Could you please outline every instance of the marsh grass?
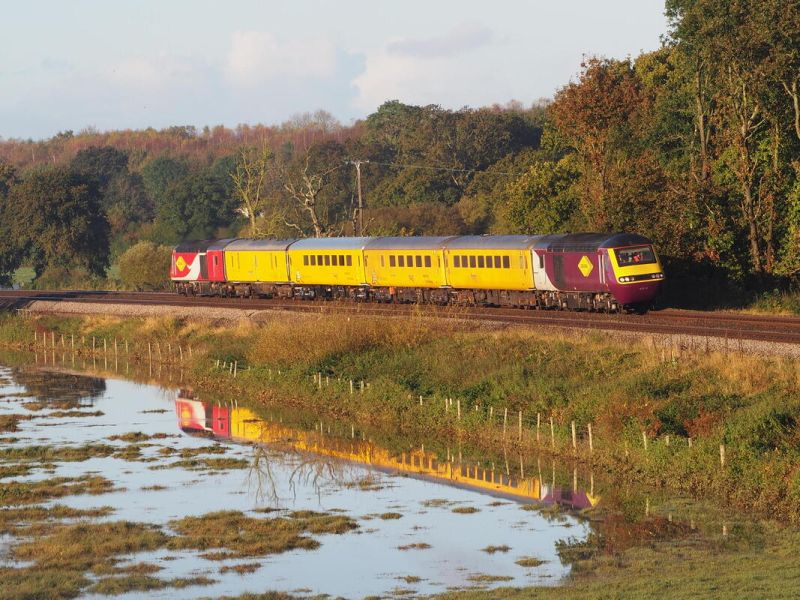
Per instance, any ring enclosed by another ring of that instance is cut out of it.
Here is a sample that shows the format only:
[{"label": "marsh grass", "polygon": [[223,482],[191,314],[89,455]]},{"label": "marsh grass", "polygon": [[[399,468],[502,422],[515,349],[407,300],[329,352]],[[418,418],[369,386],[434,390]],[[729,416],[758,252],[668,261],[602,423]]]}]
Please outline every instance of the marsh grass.
[{"label": "marsh grass", "polygon": [[156,465],[149,467],[152,470],[177,469],[183,469],[191,471],[223,471],[235,469],[246,469],[251,467],[251,463],[247,460],[243,459],[229,458],[218,458],[200,457],[177,460],[169,463]]},{"label": "marsh grass", "polygon": [[197,517],[188,517],[170,523],[170,527],[179,535],[170,540],[169,547],[173,549],[192,549],[204,551],[204,557],[214,560],[223,560],[231,558],[244,558],[278,553],[294,549],[316,549],[320,542],[304,534],[344,533],[358,527],[354,520],[341,515],[330,515],[308,512],[291,514],[286,517],[258,518],[249,517],[238,511],[220,511]]},{"label": "marsh grass", "polygon": [[533,557],[524,557],[514,561],[517,565],[528,568],[534,568],[540,566],[546,562],[540,559]]},{"label": "marsh grass", "polygon": [[497,546],[489,545],[481,550],[489,554],[493,554],[498,552],[505,553],[509,552],[512,549],[506,545],[501,545]]},{"label": "marsh grass", "polygon": [[422,542],[423,543],[415,543],[404,545],[398,546],[398,549],[403,551],[410,550],[422,550],[429,549],[432,547],[430,544]]},{"label": "marsh grass", "polygon": [[51,499],[84,494],[97,495],[119,490],[111,481],[99,476],[87,476],[73,478],[61,477],[29,482],[13,481],[4,482],[0,487],[0,507],[39,503]]},{"label": "marsh grass", "polygon": [[473,514],[481,511],[477,508],[469,506],[462,506],[460,507],[455,507],[450,511],[457,514]]}]

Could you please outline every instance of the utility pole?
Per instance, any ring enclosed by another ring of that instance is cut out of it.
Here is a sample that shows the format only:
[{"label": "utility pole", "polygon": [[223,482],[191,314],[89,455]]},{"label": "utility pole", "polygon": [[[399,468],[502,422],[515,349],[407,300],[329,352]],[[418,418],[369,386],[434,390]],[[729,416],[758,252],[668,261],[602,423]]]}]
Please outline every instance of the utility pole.
[{"label": "utility pole", "polygon": [[364,231],[363,222],[363,203],[361,183],[361,165],[369,163],[369,160],[351,160],[347,163],[356,166],[357,184],[358,206],[358,215],[356,236],[362,236]]}]

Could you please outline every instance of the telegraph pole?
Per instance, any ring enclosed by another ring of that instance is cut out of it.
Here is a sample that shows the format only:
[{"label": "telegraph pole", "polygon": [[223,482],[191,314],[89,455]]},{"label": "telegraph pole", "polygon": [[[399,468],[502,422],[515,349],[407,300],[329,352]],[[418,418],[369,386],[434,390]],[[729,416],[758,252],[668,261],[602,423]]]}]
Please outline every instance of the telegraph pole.
[{"label": "telegraph pole", "polygon": [[357,229],[356,234],[358,236],[362,236],[364,231],[363,222],[363,203],[361,181],[361,165],[369,163],[369,160],[352,160],[346,162],[355,166],[356,168],[357,181],[358,209]]}]

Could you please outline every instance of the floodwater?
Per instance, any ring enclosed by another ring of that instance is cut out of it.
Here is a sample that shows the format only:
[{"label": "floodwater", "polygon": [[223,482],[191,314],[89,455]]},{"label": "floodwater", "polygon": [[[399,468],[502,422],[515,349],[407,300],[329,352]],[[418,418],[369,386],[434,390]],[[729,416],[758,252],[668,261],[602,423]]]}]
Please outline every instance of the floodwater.
[{"label": "floodwater", "polygon": [[[157,576],[166,579],[206,576],[216,581],[212,585],[123,594],[121,598],[201,598],[269,590],[359,598],[367,596],[423,595],[470,587],[558,585],[570,572],[569,548],[582,546],[591,538],[616,546],[659,537],[691,535],[695,528],[668,515],[650,515],[650,502],[634,511],[647,518],[635,526],[614,517],[603,524],[582,515],[608,502],[593,474],[573,465],[558,465],[549,459],[501,455],[488,459],[462,448],[435,445],[392,443],[348,423],[329,423],[286,413],[255,411],[243,401],[224,405],[203,397],[202,390],[144,384],[122,379],[86,375],[66,364],[0,366],[0,414],[35,414],[36,418],[19,422],[19,432],[2,434],[16,447],[28,445],[75,446],[90,443],[128,445],[111,437],[137,432],[150,436],[137,459],[102,458],[56,463],[54,471],[34,471],[23,480],[100,474],[114,482],[119,491],[59,498],[56,503],[78,508],[113,507],[107,519],[153,523],[167,528],[171,520],[223,510],[239,510],[261,519],[283,514],[258,510],[338,512],[356,520],[359,528],[343,534],[313,535],[321,546],[244,559],[211,560],[201,557],[202,552],[165,550],[128,557],[130,563],[149,562],[162,567]],[[213,459],[244,459],[247,467],[222,470],[192,467],[163,468],[178,460],[181,449],[214,449]],[[257,571],[243,575],[220,568],[259,562]],[[0,565],[12,541],[0,538]],[[539,566],[519,566],[522,558],[538,558]],[[505,551],[486,552],[490,546],[507,547]],[[74,416],[62,416],[66,406]],[[176,451],[165,455],[165,446]]]},{"label": "floodwater", "polygon": [[[454,460],[436,459],[430,451],[415,448],[395,459],[348,426],[349,437],[334,438],[323,424],[315,431],[304,431],[257,418],[254,412],[239,407],[214,407],[183,391],[121,380],[90,377],[74,372],[0,367],[1,413],[27,414],[26,402],[51,403],[54,409],[36,410],[37,419],[21,421],[18,432],[9,434],[15,446],[100,443],[127,445],[107,438],[133,432],[171,437],[149,440],[139,459],[101,458],[55,464],[55,472],[34,472],[28,479],[100,473],[125,491],[60,498],[58,503],[77,508],[111,506],[115,511],[106,518],[164,525],[172,520],[222,510],[240,510],[256,516],[255,509],[269,507],[290,510],[338,511],[357,520],[359,528],[344,534],[314,536],[321,544],[317,550],[294,550],[264,557],[221,561],[206,560],[193,551],[166,551],[130,556],[130,562],[158,562],[163,579],[206,575],[218,582],[209,586],[146,593],[147,597],[194,598],[274,590],[355,598],[404,592],[426,594],[471,586],[557,584],[570,569],[558,559],[556,542],[587,537],[588,525],[574,517],[546,515],[522,509],[520,504],[546,497],[555,501],[573,494],[551,485],[533,485],[535,478],[510,477],[499,464],[495,469],[453,467]],[[245,459],[249,467],[224,471],[153,468],[178,459],[160,454],[163,445],[177,450],[221,445],[223,451],[213,457]],[[231,572],[219,574],[220,566],[259,562],[260,569],[244,576]],[[63,410],[65,399],[78,409],[79,416],[45,418],[49,410]],[[539,567],[521,567],[514,561],[531,556],[543,561]],[[509,551],[488,553],[487,546],[509,546]],[[486,574],[497,581],[474,581]],[[223,412],[228,420],[227,429],[220,425]],[[387,513],[398,513],[400,518],[380,518]],[[585,494],[575,494],[583,503],[588,502]],[[215,408],[218,432],[213,432]]]}]

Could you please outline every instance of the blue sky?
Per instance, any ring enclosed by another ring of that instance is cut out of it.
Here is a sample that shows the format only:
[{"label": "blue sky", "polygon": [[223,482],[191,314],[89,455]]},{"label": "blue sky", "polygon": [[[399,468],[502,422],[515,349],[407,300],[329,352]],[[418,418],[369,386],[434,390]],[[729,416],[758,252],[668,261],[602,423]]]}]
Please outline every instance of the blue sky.
[{"label": "blue sky", "polygon": [[448,108],[473,107],[516,100],[528,104],[553,93],[577,74],[584,54],[621,58],[657,48],[666,29],[662,0],[397,0],[295,0],[291,2],[236,0],[214,2],[207,0],[29,0],[5,5],[0,51],[0,138],[44,138],[66,129],[77,131],[89,126],[102,130],[131,128],[252,123],[278,124],[299,113],[325,109],[345,124],[368,114],[389,98],[416,104],[439,104]]}]

